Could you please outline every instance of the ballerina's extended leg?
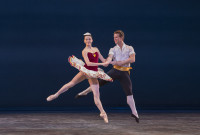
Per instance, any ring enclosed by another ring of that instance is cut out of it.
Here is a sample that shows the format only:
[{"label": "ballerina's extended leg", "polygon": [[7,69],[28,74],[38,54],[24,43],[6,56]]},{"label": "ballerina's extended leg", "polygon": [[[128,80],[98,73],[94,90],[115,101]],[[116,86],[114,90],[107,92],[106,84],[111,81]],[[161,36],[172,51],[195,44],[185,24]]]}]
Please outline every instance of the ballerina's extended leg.
[{"label": "ballerina's extended leg", "polygon": [[82,72],[79,72],[71,81],[63,86],[59,91],[54,94],[49,96],[48,98],[47,96],[47,101],[51,101],[55,99],[61,94],[67,91],[68,89],[69,91],[69,87],[70,88],[81,82],[86,79],[86,78]]}]

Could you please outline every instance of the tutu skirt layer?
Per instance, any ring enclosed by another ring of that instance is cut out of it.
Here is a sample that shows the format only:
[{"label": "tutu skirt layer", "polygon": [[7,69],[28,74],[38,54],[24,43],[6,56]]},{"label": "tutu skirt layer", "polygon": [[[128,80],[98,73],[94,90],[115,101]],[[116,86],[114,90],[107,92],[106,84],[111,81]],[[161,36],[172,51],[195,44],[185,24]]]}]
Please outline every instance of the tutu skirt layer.
[{"label": "tutu skirt layer", "polygon": [[86,64],[81,60],[72,55],[72,56],[69,57],[68,60],[71,65],[72,66],[79,70],[80,71],[84,73],[84,75],[85,75],[89,78],[99,78],[107,81],[111,81],[111,82],[113,81],[111,77],[106,74],[102,69],[98,68],[98,71],[89,70],[83,66]]}]

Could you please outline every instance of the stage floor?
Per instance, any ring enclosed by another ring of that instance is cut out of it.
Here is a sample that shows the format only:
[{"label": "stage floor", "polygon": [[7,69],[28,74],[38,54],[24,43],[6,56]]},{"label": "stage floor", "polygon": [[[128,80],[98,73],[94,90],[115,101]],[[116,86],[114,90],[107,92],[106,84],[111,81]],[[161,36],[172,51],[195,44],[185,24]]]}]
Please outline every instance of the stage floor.
[{"label": "stage floor", "polygon": [[163,113],[146,112],[140,113],[140,124],[136,123],[129,113],[119,112],[112,112],[108,113],[109,123],[105,124],[103,120],[99,116],[98,112],[84,112],[80,113],[76,112],[34,112],[25,113],[20,112],[16,113],[6,112],[0,112],[0,135],[200,135],[200,113],[171,113],[161,112]]}]

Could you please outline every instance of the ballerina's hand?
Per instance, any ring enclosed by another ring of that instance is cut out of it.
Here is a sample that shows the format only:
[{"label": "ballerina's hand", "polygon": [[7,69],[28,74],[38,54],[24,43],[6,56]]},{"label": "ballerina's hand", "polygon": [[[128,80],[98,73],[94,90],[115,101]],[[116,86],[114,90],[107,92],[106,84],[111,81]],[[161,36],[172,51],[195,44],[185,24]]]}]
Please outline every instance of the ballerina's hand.
[{"label": "ballerina's hand", "polygon": [[104,62],[103,65],[105,67],[106,67],[110,64],[108,62]]}]

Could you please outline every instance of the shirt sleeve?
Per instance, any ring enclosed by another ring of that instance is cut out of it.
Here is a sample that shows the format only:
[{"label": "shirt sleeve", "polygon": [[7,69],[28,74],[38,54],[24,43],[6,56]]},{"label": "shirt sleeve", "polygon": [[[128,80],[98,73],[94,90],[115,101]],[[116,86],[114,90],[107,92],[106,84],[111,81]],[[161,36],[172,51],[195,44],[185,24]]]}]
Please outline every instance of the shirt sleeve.
[{"label": "shirt sleeve", "polygon": [[114,48],[111,48],[109,51],[109,56],[110,54],[114,55]]},{"label": "shirt sleeve", "polygon": [[132,46],[130,46],[129,51],[129,55],[133,54],[137,55],[136,54]]}]

